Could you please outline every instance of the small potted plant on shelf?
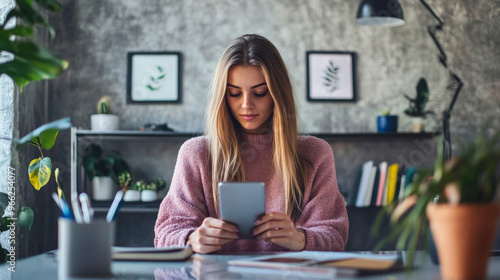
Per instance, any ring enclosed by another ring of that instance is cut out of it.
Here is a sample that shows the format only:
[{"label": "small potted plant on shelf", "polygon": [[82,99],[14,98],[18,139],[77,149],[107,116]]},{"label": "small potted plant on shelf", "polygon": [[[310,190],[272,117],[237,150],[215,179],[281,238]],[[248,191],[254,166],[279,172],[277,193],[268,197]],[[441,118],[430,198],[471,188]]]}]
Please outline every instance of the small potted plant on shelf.
[{"label": "small potted plant on shelf", "polygon": [[145,202],[158,200],[158,191],[159,191],[165,187],[165,182],[163,179],[159,178],[160,179],[155,180],[148,185],[145,186],[145,189],[142,190],[141,195],[141,200]]},{"label": "small potted plant on shelf", "polygon": [[108,96],[104,96],[98,101],[97,106],[98,114],[91,115],[91,130],[100,131],[119,130],[119,117],[112,114],[111,105],[111,98]]},{"label": "small potted plant on shelf", "polygon": [[127,190],[124,196],[125,201],[139,201],[147,202],[154,201],[158,200],[158,191],[159,191],[165,188],[165,181],[161,178],[159,178],[148,184],[143,180],[140,180],[134,183],[131,188]]},{"label": "small potted plant on shelf", "polygon": [[[398,238],[397,250],[407,249],[413,253],[408,256],[409,263],[413,263],[415,250],[420,246],[427,246],[428,231],[429,225],[441,267],[441,274],[444,279],[485,279],[489,255],[494,240],[500,213],[500,206],[498,193],[499,179],[498,167],[500,162],[500,131],[490,138],[486,137],[484,127],[474,143],[462,145],[459,155],[446,162],[443,161],[443,150],[442,145],[438,145],[438,154],[434,171],[418,171],[416,177],[407,193],[408,197],[398,204],[394,201],[383,210],[391,214],[391,220],[395,225],[391,234],[379,243],[379,248],[388,241]],[[380,218],[374,225],[375,231],[380,225]]]},{"label": "small potted plant on shelf", "polygon": [[138,180],[140,181],[136,181],[129,189],[128,188],[124,195],[123,200],[126,201],[130,202],[135,201],[140,201],[141,199],[141,191],[146,188],[146,183],[142,180]]},{"label": "small potted plant on shelf", "polygon": [[381,111],[381,115],[377,116],[377,132],[380,133],[396,133],[398,129],[398,116],[396,115],[391,115],[391,111],[388,109],[384,109],[382,110]]},{"label": "small potted plant on shelf", "polygon": [[405,96],[410,102],[409,108],[404,111],[406,115],[410,116],[412,119],[412,131],[416,133],[422,132],[424,129],[424,120],[427,114],[434,114],[434,112],[429,110],[425,112],[425,108],[429,98],[429,91],[427,83],[424,78],[420,78],[419,82],[417,83],[416,90],[416,98],[411,98],[405,94]]},{"label": "small potted plant on shelf", "polygon": [[129,169],[127,164],[121,157],[118,152],[115,152],[104,154],[100,146],[91,143],[84,151],[83,162],[87,177],[92,180],[93,200],[112,200],[117,189],[116,184],[118,181],[118,175],[125,173],[129,173]]}]

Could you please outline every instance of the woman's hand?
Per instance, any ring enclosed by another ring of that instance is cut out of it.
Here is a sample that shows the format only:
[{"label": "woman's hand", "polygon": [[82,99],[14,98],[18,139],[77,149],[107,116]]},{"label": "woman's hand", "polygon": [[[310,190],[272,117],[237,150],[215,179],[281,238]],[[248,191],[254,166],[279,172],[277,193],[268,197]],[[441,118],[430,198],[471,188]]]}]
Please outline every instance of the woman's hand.
[{"label": "woman's hand", "polygon": [[199,253],[209,253],[217,251],[221,249],[224,244],[234,241],[238,238],[238,230],[236,226],[223,221],[218,219],[207,217],[209,218],[205,218],[201,226],[195,231],[190,234],[188,238],[188,243],[192,248],[194,252]]},{"label": "woman's hand", "polygon": [[257,220],[255,224],[256,225],[252,233],[256,235],[257,239],[264,240],[292,250],[299,251],[304,249],[305,245],[305,233],[296,229],[294,223],[287,214],[273,212],[265,215]]}]

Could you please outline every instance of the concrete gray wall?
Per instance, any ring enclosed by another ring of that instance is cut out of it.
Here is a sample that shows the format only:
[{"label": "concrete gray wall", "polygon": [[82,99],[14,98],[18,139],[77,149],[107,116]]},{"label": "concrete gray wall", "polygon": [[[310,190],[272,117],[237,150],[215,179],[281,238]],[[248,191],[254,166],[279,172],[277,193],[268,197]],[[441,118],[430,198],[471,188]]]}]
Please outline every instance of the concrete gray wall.
[{"label": "concrete gray wall", "polygon": [[[56,26],[57,38],[50,44],[70,61],[70,66],[63,76],[50,83],[50,119],[71,116],[75,125],[88,129],[90,114],[95,113],[95,103],[104,94],[112,96],[115,109],[122,122],[122,129],[137,129],[146,122],[167,122],[178,131],[197,131],[201,129],[204,112],[200,107],[206,95],[213,70],[222,52],[232,39],[246,33],[258,33],[267,37],[277,46],[283,56],[292,77],[300,110],[301,130],[307,132],[363,132],[376,130],[375,119],[380,109],[390,107],[393,113],[400,115],[400,131],[410,131],[410,119],[402,113],[408,105],[402,94],[414,95],[417,81],[422,76],[427,79],[431,93],[428,109],[436,111],[438,115],[427,120],[427,129],[436,130],[440,128],[441,113],[449,104],[453,92],[445,89],[450,79],[447,72],[437,61],[438,52],[425,28],[436,22],[418,1],[400,1],[404,9],[406,25],[392,28],[378,28],[355,25],[355,16],[359,1],[324,0],[306,1],[241,1],[100,1],[95,0],[77,1],[67,0],[63,12],[52,17],[51,22]],[[500,128],[500,98],[498,77],[500,73],[500,38],[495,17],[499,12],[499,1],[478,0],[440,1],[430,0],[429,3],[446,23],[445,29],[437,34],[449,59],[449,67],[463,79],[465,86],[453,112],[451,130],[455,139],[466,137],[470,131],[490,117],[495,116],[495,126]],[[181,51],[184,56],[183,83],[183,103],[178,105],[126,105],[126,52],[139,50],[152,51]],[[355,103],[310,103],[306,101],[305,54],[309,50],[353,51],[358,53],[357,71],[359,100]]]},{"label": "concrete gray wall", "polygon": [[[298,102],[302,132],[367,132],[376,130],[375,119],[380,109],[389,108],[400,117],[400,131],[410,131],[410,119],[402,113],[408,105],[402,94],[414,95],[417,81],[422,76],[427,79],[431,93],[428,109],[436,111],[437,117],[426,119],[427,130],[439,131],[441,113],[449,104],[453,93],[445,88],[450,81],[447,71],[437,61],[438,52],[426,30],[427,26],[436,22],[418,1],[401,0],[407,24],[399,27],[380,28],[355,25],[355,14],[360,1],[322,0],[245,1],[241,0],[168,1],[96,0],[65,0],[62,12],[49,17],[57,32],[56,38],[48,44],[70,62],[70,67],[62,76],[49,82],[47,89],[36,89],[49,94],[47,111],[49,121],[70,116],[75,126],[89,129],[89,116],[96,112],[95,104],[102,95],[111,95],[115,111],[120,117],[122,129],[136,129],[148,122],[166,122],[177,131],[193,132],[201,130],[204,111],[200,110],[207,92],[213,70],[222,52],[232,39],[246,33],[257,33],[265,36],[273,42],[281,52],[290,72]],[[444,30],[437,35],[449,58],[449,67],[461,77],[465,86],[452,114],[451,131],[454,144],[459,140],[469,141],[472,132],[488,118],[493,118],[493,126],[500,129],[500,83],[498,79],[500,72],[500,33],[497,22],[500,9],[500,1],[475,0],[441,1],[429,0],[430,4],[446,24]],[[157,105],[126,105],[126,52],[141,51],[179,51],[183,53],[183,95],[181,104]],[[311,103],[306,101],[305,52],[311,50],[353,51],[358,54],[357,75],[358,101],[354,103]],[[52,154],[62,170],[61,179],[63,185],[69,192],[69,131],[63,131]],[[54,234],[58,225],[51,221],[45,228],[52,227],[52,234],[43,232],[43,239],[50,241],[27,254],[39,253],[55,247]],[[37,99],[22,109],[26,120],[40,116],[36,111]],[[335,154],[346,156],[339,161],[349,162],[347,153],[333,150]],[[360,154],[359,150],[352,150],[351,155]],[[32,234],[30,241],[40,237]],[[384,152],[393,152],[390,147]]]}]

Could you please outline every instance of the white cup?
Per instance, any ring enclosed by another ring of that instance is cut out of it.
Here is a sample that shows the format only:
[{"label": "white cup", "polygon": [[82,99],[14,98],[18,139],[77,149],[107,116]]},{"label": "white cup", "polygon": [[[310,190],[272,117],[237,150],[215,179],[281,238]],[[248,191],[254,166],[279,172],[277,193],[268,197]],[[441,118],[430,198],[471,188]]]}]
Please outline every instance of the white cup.
[{"label": "white cup", "polygon": [[58,271],[59,279],[64,279],[72,277],[108,277],[112,276],[111,269],[111,258],[112,260],[111,250],[114,240],[114,233],[115,223],[109,223],[103,219],[95,219],[89,224],[81,223],[77,223],[73,220],[65,218],[59,218],[58,224],[59,226],[58,232],[59,236],[58,245]]}]

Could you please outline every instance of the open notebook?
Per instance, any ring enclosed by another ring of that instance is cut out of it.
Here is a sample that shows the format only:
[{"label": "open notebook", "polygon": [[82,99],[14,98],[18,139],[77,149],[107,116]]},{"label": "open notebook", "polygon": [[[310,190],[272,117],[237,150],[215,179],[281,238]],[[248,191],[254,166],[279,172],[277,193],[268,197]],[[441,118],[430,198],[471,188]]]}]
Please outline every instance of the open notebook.
[{"label": "open notebook", "polygon": [[279,254],[275,255],[233,260],[229,261],[229,271],[245,274],[266,274],[283,275],[287,274],[296,276],[301,274],[308,275],[309,278],[331,278],[337,276],[356,276],[378,274],[403,270],[405,267],[397,255],[389,255],[367,254],[336,252],[303,251],[298,252]]}]

